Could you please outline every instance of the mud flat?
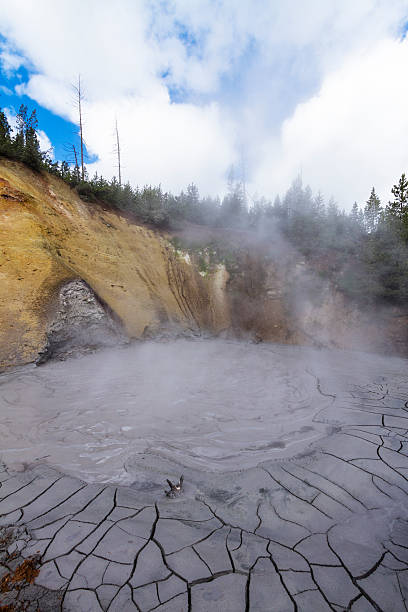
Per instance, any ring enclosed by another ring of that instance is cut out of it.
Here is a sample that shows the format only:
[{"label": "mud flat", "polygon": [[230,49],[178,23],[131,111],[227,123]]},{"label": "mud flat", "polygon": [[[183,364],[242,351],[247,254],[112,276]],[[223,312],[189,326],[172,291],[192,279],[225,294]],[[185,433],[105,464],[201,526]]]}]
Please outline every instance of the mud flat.
[{"label": "mud flat", "polygon": [[[22,558],[37,558],[39,572],[34,586],[53,593],[61,610],[241,611],[406,610],[408,587],[408,360],[357,353],[220,341],[179,341],[166,343],[151,342],[71,360],[24,367],[0,376],[0,428],[1,452],[0,523],[24,534],[16,545]],[[186,483],[181,496],[165,497],[166,479],[177,480],[182,472]],[[3,556],[2,574],[10,570]]]}]

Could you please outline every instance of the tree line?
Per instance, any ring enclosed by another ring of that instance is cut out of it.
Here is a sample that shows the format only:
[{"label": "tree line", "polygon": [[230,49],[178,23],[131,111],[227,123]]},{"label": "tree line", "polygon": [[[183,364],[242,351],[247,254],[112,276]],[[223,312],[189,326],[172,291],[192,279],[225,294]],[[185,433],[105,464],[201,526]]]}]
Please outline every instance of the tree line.
[{"label": "tree line", "polygon": [[273,204],[266,202],[255,203],[248,213],[250,226],[270,237],[277,229],[310,261],[323,277],[330,279],[338,288],[361,304],[373,306],[381,303],[398,305],[408,309],[408,179],[403,173],[392,189],[390,200],[383,206],[373,187],[363,208],[354,203],[349,213],[341,210],[332,198],[326,204],[320,192],[315,197],[309,187],[304,188],[299,177],[294,181],[282,200],[278,196]]},{"label": "tree line", "polygon": [[[37,133],[38,123],[35,109],[30,114],[23,104],[17,114],[15,131],[11,127],[4,112],[0,110],[0,155],[23,162],[36,171],[44,170],[61,178],[86,201],[103,202],[121,211],[125,211],[150,224],[160,227],[174,228],[187,221],[212,227],[227,228],[255,232],[263,241],[273,240],[278,231],[315,266],[321,275],[328,278],[353,299],[371,306],[380,302],[395,304],[408,308],[408,179],[404,173],[392,189],[390,200],[383,206],[373,187],[363,207],[354,203],[349,213],[341,210],[332,198],[326,202],[321,193],[314,195],[309,187],[304,187],[300,177],[296,178],[282,199],[277,196],[274,202],[261,198],[255,199],[249,207],[244,185],[230,174],[227,193],[223,198],[200,197],[197,187],[192,183],[177,196],[154,186],[132,188],[129,183],[123,184],[115,177],[110,181],[96,174],[90,179],[83,163],[83,155],[72,164],[52,160],[48,152],[41,152]],[[119,138],[116,130],[118,151]]]},{"label": "tree line", "polygon": [[[38,128],[38,121],[35,108],[29,115],[27,106],[21,105],[18,113],[16,117],[16,127],[14,131],[10,125],[4,112],[0,108],[0,155],[23,162],[35,170],[39,170],[46,167],[47,162],[47,158],[46,154],[41,152],[40,145],[37,132]],[[15,131],[14,135],[11,133]]]}]

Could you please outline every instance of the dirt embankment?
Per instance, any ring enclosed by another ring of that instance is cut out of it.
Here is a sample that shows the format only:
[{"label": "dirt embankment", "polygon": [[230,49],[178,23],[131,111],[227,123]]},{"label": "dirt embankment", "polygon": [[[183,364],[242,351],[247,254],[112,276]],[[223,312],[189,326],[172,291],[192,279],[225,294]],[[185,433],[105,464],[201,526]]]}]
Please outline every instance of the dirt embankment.
[{"label": "dirt embankment", "polygon": [[166,237],[143,226],[131,222],[123,216],[93,204],[86,204],[63,181],[49,175],[38,175],[18,163],[0,159],[0,367],[25,363],[36,360],[47,341],[47,330],[56,312],[60,309],[59,298],[61,285],[80,278],[94,291],[101,303],[107,306],[122,325],[124,333],[130,338],[136,338],[165,326],[187,329],[209,328],[217,332],[229,325],[229,319],[220,284],[225,284],[218,271],[203,279],[194,267],[176,253]]},{"label": "dirt embankment", "polygon": [[[86,204],[60,179],[47,175],[40,175],[15,162],[0,159],[0,368],[34,361],[47,350],[51,338],[71,340],[75,330],[80,330],[81,342],[87,342],[86,327],[92,326],[92,338],[102,337],[107,330],[116,329],[120,337],[133,338],[147,337],[164,331],[207,330],[215,334],[225,332],[234,336],[275,342],[357,349],[408,355],[408,317],[394,308],[366,312],[350,302],[329,283],[308,267],[301,257],[278,237],[267,244],[249,233],[190,226],[172,236],[152,230],[116,212],[94,204]],[[78,296],[77,303],[70,306],[65,303],[70,294]],[[66,329],[66,321],[71,321],[72,331]],[[107,317],[102,316],[100,306],[105,309]],[[98,319],[103,327],[95,329]],[[79,280],[83,285],[71,285]]]}]

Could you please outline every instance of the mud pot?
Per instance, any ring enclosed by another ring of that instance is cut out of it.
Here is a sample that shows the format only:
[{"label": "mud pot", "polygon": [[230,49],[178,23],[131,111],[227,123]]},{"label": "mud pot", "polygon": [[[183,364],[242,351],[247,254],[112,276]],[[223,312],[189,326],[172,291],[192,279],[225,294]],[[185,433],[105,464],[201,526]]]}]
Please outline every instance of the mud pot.
[{"label": "mud pot", "polygon": [[[7,537],[7,546],[0,555],[0,579],[13,574],[13,545],[20,561],[35,559],[35,578],[15,595],[35,610],[41,595],[42,609],[55,609],[96,612],[100,610],[241,611],[406,610],[408,590],[408,360],[358,353],[211,340],[150,342],[40,366],[28,366],[0,375],[0,458],[3,463],[0,479],[0,525]],[[165,496],[166,479],[176,482],[184,475],[183,491],[172,497]],[[0,605],[9,602],[10,592],[0,592]]]}]

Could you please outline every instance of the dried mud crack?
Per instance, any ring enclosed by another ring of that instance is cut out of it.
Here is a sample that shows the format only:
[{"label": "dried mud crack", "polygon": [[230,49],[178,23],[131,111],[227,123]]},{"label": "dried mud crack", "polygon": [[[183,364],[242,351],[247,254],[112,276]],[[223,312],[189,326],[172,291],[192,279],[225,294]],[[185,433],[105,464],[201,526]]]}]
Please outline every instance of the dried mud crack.
[{"label": "dried mud crack", "polygon": [[[276,363],[306,361],[305,378],[315,385],[309,401],[317,402],[311,418],[327,429],[291,455],[274,446],[275,457],[263,446],[258,449],[257,461],[236,470],[204,470],[199,463],[183,464],[183,494],[172,499],[165,496],[166,478],[176,482],[181,472],[180,453],[162,452],[161,445],[127,457],[126,470],[132,477],[132,484],[85,482],[40,461],[17,471],[3,464],[0,475],[1,577],[0,610],[120,611],[271,611],[365,611],[401,612],[408,610],[408,368],[405,360],[363,355],[273,347]],[[300,388],[293,377],[287,384]],[[8,390],[5,378],[0,392]],[[263,359],[269,349],[262,348]]]}]

